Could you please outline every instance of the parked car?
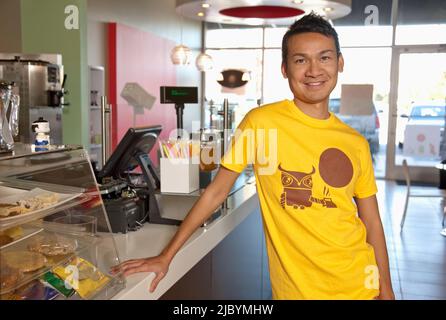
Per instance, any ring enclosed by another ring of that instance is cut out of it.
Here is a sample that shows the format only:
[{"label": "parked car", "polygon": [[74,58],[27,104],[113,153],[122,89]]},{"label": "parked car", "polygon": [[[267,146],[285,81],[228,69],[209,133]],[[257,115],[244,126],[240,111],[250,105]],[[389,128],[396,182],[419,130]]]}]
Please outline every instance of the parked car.
[{"label": "parked car", "polygon": [[445,125],[446,107],[446,101],[429,101],[427,102],[416,102],[412,104],[409,115],[402,114],[400,117],[401,118],[398,125],[397,136],[397,140],[399,148],[403,148],[405,136],[408,128],[412,128],[418,126],[426,126],[438,127],[442,132]]},{"label": "parked car", "polygon": [[341,103],[340,98],[333,98],[329,100],[329,110],[335,114],[342,121],[357,131],[366,138],[369,143],[370,149],[373,156],[379,152],[379,132],[380,124],[379,120],[378,113],[375,106],[373,106],[373,113],[369,115],[356,115],[340,114],[340,107]]}]

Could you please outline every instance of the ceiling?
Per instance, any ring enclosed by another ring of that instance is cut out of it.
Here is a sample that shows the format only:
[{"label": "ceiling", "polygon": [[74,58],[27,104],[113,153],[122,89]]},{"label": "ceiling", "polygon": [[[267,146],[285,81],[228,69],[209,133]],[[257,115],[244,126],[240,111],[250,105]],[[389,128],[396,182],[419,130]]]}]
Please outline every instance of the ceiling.
[{"label": "ceiling", "polygon": [[351,0],[247,0],[177,0],[177,5],[176,10],[180,15],[197,20],[225,24],[250,25],[289,25],[303,15],[313,11],[332,20],[347,16],[351,11]]}]

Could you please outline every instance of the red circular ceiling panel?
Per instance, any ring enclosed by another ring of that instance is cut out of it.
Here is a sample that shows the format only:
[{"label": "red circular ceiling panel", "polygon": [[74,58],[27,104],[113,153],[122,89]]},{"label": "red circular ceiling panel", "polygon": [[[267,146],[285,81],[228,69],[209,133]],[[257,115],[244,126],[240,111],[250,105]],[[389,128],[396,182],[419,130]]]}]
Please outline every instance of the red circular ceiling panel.
[{"label": "red circular ceiling panel", "polygon": [[227,16],[239,18],[260,18],[267,19],[284,18],[288,18],[300,15],[306,13],[302,10],[298,9],[289,7],[279,6],[248,6],[246,7],[237,7],[225,9],[221,10],[220,13]]}]

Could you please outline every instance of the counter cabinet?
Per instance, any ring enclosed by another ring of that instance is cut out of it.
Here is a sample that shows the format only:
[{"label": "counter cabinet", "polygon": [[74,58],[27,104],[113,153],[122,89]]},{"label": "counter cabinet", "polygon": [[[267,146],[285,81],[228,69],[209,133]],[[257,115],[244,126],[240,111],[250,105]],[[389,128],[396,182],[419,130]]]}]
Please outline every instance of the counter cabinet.
[{"label": "counter cabinet", "polygon": [[[155,274],[149,272],[139,273],[131,275],[126,279],[127,283],[126,288],[117,294],[113,299],[139,299],[143,300],[172,299],[198,300],[203,299],[271,299],[267,258],[264,241],[262,221],[254,179],[248,179],[245,185],[239,188],[227,198],[222,215],[205,227],[196,230],[175,256],[164,279],[159,283],[157,288],[152,294],[148,289]],[[143,258],[159,254],[178,230],[176,226],[158,225],[148,223],[136,232],[116,236],[116,242],[120,256],[123,260]],[[186,212],[178,212],[184,216]]]}]

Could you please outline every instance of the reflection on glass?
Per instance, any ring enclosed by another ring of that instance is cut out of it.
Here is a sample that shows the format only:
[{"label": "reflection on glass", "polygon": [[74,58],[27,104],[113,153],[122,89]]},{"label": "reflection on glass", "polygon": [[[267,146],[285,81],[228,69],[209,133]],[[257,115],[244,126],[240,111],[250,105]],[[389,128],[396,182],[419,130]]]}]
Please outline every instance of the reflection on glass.
[{"label": "reflection on glass", "polygon": [[229,29],[219,29],[207,30],[206,35],[206,44],[208,48],[257,48],[262,46],[262,42],[263,32],[262,28],[245,28],[239,29],[231,28]]},{"label": "reflection on glass", "polygon": [[409,53],[400,55],[398,97],[397,108],[396,151],[395,163],[400,166],[403,158],[407,158],[413,166],[432,166],[442,159],[441,148],[445,123],[446,93],[446,53]]},{"label": "reflection on glass", "polygon": [[444,44],[446,41],[446,24],[428,24],[424,25],[401,25],[397,26],[396,31],[396,45],[425,44]]},{"label": "reflection on glass", "polygon": [[[261,49],[256,50],[248,49],[225,49],[223,50],[206,50],[206,53],[213,57],[215,62],[214,68],[215,72],[208,72],[205,74],[206,80],[206,98],[208,101],[212,100],[217,103],[222,102],[224,98],[229,98],[229,102],[235,102],[248,99],[255,100],[261,97],[261,92],[262,58]],[[222,71],[227,69],[234,69],[245,70],[250,73],[251,79],[247,84],[241,87],[233,89],[223,87],[216,81]]]}]

